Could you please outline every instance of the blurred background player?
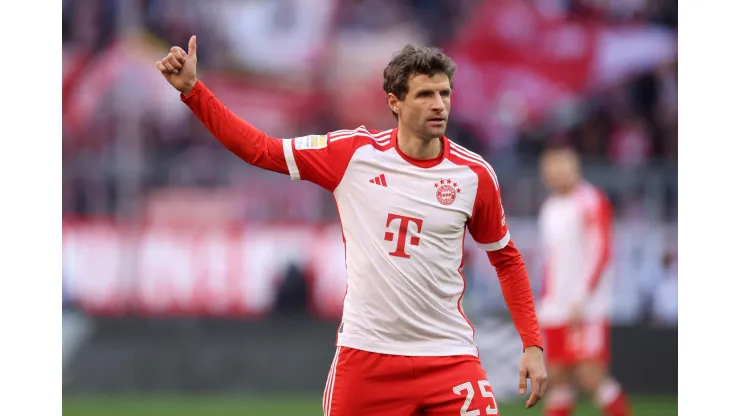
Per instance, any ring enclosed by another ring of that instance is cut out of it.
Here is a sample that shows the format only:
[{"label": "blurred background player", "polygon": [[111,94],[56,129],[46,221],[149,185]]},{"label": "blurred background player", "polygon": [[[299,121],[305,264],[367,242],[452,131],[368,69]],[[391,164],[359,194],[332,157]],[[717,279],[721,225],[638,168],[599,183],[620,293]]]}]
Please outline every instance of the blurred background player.
[{"label": "blurred background player", "polygon": [[576,386],[591,397],[604,414],[610,416],[625,416],[630,414],[628,402],[620,385],[610,374],[608,368],[610,356],[609,339],[609,319],[612,272],[611,261],[611,208],[605,193],[582,178],[579,157],[572,148],[562,147],[546,150],[541,159],[541,172],[544,182],[551,192],[541,209],[539,216],[540,237],[543,244],[545,265],[541,290],[541,303],[538,308],[545,346],[545,357],[550,378],[550,389],[545,399],[544,412],[546,416],[566,416],[572,413],[577,398]]}]

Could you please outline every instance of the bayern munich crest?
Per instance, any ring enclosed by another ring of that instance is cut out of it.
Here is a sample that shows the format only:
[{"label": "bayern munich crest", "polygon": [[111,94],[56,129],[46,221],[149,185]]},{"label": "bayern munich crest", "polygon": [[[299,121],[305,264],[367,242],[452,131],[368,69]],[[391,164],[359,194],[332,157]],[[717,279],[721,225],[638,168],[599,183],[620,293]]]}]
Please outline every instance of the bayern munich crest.
[{"label": "bayern munich crest", "polygon": [[436,188],[436,196],[438,201],[443,205],[447,206],[452,204],[456,199],[457,194],[461,192],[461,190],[456,182],[454,182],[450,179],[444,179],[434,183],[434,187]]}]

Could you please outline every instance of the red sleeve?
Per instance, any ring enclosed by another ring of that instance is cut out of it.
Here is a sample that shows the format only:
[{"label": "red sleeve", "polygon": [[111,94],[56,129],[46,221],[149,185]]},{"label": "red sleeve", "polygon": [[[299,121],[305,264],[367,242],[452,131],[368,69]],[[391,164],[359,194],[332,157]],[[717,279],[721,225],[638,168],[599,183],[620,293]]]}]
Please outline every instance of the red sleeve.
[{"label": "red sleeve", "polygon": [[468,228],[472,237],[481,248],[486,251],[498,250],[504,248],[509,241],[510,237],[501,200],[499,185],[494,172],[488,166],[477,165],[471,166],[478,176],[478,186],[472,213],[468,223]]},{"label": "red sleeve", "polygon": [[585,216],[585,230],[589,245],[592,249],[590,261],[587,264],[586,276],[588,282],[587,287],[588,293],[593,293],[597,286],[610,259],[611,253],[611,209],[608,201],[605,195],[599,193],[597,198],[590,204],[586,207]]},{"label": "red sleeve", "polygon": [[490,263],[494,266],[500,282],[504,299],[511,314],[513,322],[521,338],[524,348],[531,346],[536,346],[543,349],[543,345],[538,324],[530,281],[522,258],[520,253],[510,239],[505,247],[499,250],[487,252]]},{"label": "red sleeve", "polygon": [[370,144],[369,133],[364,137],[365,133],[358,133],[358,131],[366,131],[363,126],[355,130],[342,130],[322,135],[312,135],[294,138],[283,142],[284,152],[291,178],[295,180],[307,180],[333,192],[341,181],[352,157],[356,149],[365,144]]},{"label": "red sleeve", "polygon": [[181,95],[181,99],[194,113],[205,126],[226,148],[249,164],[268,170],[285,174],[289,173],[283,150],[283,140],[271,137],[247,123],[224,106],[202,82],[198,81],[195,86],[187,95]]},{"label": "red sleeve", "polygon": [[510,312],[515,326],[521,338],[524,348],[531,346],[543,347],[534,304],[534,300],[528,275],[521,255],[511,240],[500,195],[500,188],[494,172],[487,166],[477,166],[472,167],[478,175],[479,182],[472,214],[467,226],[473,238],[487,253],[489,260],[496,270],[501,286],[504,299]]}]

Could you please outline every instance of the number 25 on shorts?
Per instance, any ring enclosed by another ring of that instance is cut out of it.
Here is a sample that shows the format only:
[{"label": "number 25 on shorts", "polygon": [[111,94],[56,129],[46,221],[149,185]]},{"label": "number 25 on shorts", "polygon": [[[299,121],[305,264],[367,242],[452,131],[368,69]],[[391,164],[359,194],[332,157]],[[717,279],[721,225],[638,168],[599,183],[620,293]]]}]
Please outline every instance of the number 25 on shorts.
[{"label": "number 25 on shorts", "polygon": [[[451,388],[456,395],[462,396],[464,391],[466,392],[466,397],[460,412],[460,416],[481,416],[480,410],[468,410],[475,396],[475,391],[472,382],[466,382]],[[493,405],[487,405],[485,411],[487,415],[498,415],[498,410],[497,405],[489,382],[486,380],[480,380],[478,383],[480,394],[485,397],[489,397],[493,403]]]}]

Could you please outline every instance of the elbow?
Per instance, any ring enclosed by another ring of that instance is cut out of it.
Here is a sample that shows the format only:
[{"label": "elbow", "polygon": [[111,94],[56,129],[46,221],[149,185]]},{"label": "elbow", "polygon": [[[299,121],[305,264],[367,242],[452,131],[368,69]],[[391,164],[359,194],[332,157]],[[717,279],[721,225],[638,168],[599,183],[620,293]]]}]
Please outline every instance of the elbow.
[{"label": "elbow", "polygon": [[522,279],[527,279],[526,268],[520,253],[510,242],[507,246],[500,250],[487,253],[491,264],[494,267],[501,282],[505,282],[514,281]]}]

